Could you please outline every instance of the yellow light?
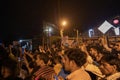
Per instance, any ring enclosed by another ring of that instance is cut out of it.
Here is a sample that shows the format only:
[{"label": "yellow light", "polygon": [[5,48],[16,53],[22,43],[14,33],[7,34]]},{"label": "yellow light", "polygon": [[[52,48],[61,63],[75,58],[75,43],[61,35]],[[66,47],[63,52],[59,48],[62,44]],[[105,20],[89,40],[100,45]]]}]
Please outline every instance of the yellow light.
[{"label": "yellow light", "polygon": [[68,23],[65,21],[63,21],[62,24],[64,26]]}]

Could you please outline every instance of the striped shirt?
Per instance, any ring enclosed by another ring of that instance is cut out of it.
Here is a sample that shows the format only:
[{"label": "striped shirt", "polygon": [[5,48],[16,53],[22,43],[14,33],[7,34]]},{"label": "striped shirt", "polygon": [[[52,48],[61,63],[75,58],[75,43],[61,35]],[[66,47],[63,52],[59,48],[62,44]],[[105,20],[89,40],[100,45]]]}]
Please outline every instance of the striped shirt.
[{"label": "striped shirt", "polygon": [[39,80],[40,78],[44,78],[46,80],[50,80],[52,77],[54,73],[55,73],[53,68],[48,66],[45,66],[41,67],[38,71],[34,73],[35,77],[35,80]]}]

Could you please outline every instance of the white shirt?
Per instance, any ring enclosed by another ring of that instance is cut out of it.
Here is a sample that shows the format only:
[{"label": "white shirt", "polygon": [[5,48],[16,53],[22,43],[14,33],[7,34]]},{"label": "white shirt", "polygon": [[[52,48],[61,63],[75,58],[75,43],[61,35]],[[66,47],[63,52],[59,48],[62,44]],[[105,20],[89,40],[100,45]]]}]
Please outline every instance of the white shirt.
[{"label": "white shirt", "polygon": [[114,74],[107,77],[106,80],[117,80],[117,78],[120,78],[120,72],[118,72]]},{"label": "white shirt", "polygon": [[83,69],[85,68],[81,68],[69,74],[67,77],[68,80],[91,80],[91,78],[89,74]]}]

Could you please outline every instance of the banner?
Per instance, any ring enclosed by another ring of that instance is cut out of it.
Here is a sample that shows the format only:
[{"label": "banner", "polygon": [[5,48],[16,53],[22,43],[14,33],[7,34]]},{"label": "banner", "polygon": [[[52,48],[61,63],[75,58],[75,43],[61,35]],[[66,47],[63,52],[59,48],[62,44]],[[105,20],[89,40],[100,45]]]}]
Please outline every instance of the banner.
[{"label": "banner", "polygon": [[107,21],[105,20],[103,24],[102,25],[98,27],[98,30],[102,32],[104,35],[110,28],[115,27]]}]

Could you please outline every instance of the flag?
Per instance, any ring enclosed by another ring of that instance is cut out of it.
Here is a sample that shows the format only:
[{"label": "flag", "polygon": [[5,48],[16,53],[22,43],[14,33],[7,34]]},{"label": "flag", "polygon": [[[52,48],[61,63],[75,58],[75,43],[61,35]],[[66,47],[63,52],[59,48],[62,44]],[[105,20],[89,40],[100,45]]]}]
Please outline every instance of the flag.
[{"label": "flag", "polygon": [[115,34],[118,35],[120,34],[119,31],[119,27],[115,28],[114,27]]},{"label": "flag", "polygon": [[115,27],[107,21],[105,20],[103,24],[102,25],[98,27],[98,30],[102,32],[104,35],[110,28]]}]

